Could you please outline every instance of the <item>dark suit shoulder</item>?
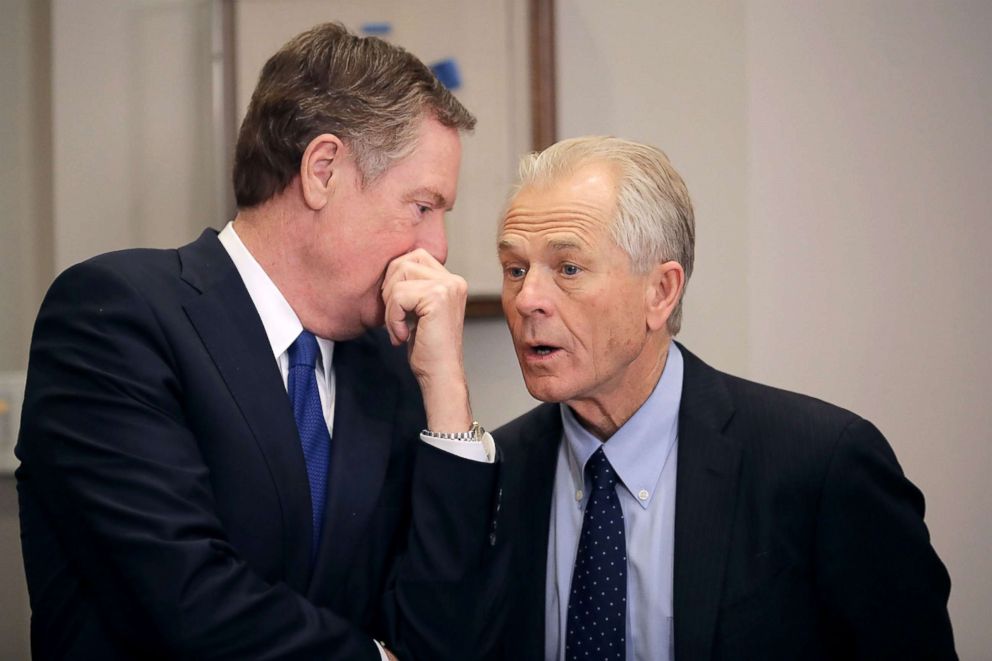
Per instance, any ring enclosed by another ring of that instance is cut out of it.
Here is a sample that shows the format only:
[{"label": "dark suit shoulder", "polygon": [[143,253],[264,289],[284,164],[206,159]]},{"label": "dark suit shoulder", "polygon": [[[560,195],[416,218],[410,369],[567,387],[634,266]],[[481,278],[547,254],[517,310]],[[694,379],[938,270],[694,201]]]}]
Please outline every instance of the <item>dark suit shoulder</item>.
[{"label": "dark suit shoulder", "polygon": [[116,275],[127,280],[136,286],[152,281],[175,277],[181,268],[177,249],[134,248],[105,253],[86,260],[67,269],[60,277],[75,278],[87,275],[93,276],[99,274]]},{"label": "dark suit shoulder", "polygon": [[69,267],[57,276],[49,288],[41,308],[42,316],[49,310],[57,310],[64,315],[67,310],[92,311],[103,317],[108,305],[112,309],[125,308],[124,301],[130,301],[132,314],[138,311],[132,306],[136,300],[144,300],[149,307],[164,310],[172,308],[178,311],[177,303],[196,292],[179,278],[180,265],[177,251],[164,249],[130,249],[99,255]]},{"label": "dark suit shoulder", "polygon": [[724,378],[728,388],[735,400],[738,410],[770,422],[793,422],[804,420],[814,423],[821,428],[835,430],[839,432],[854,422],[861,419],[858,415],[848,410],[812,396],[758,383],[724,373]]},{"label": "dark suit shoulder", "polygon": [[682,408],[680,418],[684,424],[693,419],[718,430],[742,449],[747,464],[767,470],[768,479],[782,479],[786,482],[809,480],[812,485],[820,483],[833,455],[851,430],[857,431],[871,425],[851,411],[810,396],[754,382],[715,370],[682,348],[685,364]]}]

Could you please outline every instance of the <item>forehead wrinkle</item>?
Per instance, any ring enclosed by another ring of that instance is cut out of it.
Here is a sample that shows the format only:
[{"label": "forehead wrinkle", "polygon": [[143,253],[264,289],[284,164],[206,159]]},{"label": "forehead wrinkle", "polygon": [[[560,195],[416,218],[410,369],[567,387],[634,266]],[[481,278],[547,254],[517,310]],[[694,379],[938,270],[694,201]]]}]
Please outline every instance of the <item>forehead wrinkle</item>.
[{"label": "forehead wrinkle", "polygon": [[514,230],[524,232],[540,233],[572,227],[591,232],[605,226],[602,220],[597,216],[590,213],[578,212],[574,209],[563,209],[551,212],[517,211],[511,210],[503,221],[503,231]]},{"label": "forehead wrinkle", "polygon": [[512,204],[506,214],[507,218],[518,216],[531,217],[551,216],[556,217],[564,216],[569,217],[584,217],[600,221],[607,220],[611,214],[610,210],[597,205],[579,201],[569,201],[564,204],[549,206],[543,206]]},{"label": "forehead wrinkle", "polygon": [[567,219],[550,219],[530,222],[513,218],[508,218],[502,227],[501,238],[516,234],[522,236],[525,241],[527,236],[544,237],[548,246],[554,249],[559,250],[593,245],[599,233],[604,231],[602,224],[596,220],[588,217],[571,217]]}]

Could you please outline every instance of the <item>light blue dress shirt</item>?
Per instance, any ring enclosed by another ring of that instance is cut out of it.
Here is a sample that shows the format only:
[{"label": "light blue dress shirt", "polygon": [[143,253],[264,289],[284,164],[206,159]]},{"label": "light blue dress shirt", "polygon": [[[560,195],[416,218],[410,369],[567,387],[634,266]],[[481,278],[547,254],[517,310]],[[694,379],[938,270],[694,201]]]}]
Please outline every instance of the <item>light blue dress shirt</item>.
[{"label": "light blue dress shirt", "polygon": [[[679,410],[683,378],[683,359],[677,346],[671,342],[663,374],[650,396],[628,421],[601,447],[622,482],[616,488],[625,520],[628,564],[626,658],[630,661],[670,661],[673,656],[673,582],[675,493]],[[564,435],[558,454],[550,518],[546,594],[546,618],[545,659],[564,660],[567,610],[573,568],[589,489],[584,470],[586,462],[602,443],[582,426],[564,403],[561,407]]]}]

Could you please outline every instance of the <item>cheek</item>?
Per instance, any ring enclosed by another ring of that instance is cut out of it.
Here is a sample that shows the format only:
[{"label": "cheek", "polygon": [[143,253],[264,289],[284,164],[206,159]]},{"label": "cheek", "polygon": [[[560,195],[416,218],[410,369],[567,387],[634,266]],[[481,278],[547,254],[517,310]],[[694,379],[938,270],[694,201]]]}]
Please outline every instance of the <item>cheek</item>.
[{"label": "cheek", "polygon": [[617,300],[610,308],[601,310],[597,345],[601,351],[596,352],[602,363],[627,362],[636,356],[643,346],[646,329],[646,323],[636,308],[631,308],[625,301]]}]

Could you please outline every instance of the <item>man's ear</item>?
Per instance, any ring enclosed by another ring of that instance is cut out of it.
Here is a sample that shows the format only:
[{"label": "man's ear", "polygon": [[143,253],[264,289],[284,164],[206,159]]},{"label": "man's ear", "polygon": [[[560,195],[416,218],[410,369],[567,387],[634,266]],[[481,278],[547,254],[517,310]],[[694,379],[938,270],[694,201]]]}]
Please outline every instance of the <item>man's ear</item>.
[{"label": "man's ear", "polygon": [[328,202],[333,186],[337,184],[340,177],[335,176],[336,171],[340,168],[345,151],[342,141],[336,136],[332,134],[322,134],[311,140],[302,156],[300,167],[300,178],[302,191],[305,203],[314,211],[322,209]]},{"label": "man's ear", "polygon": [[678,262],[670,261],[654,266],[648,275],[646,291],[646,318],[649,329],[653,331],[665,329],[668,320],[681,298],[685,283],[685,273],[683,268]]}]

